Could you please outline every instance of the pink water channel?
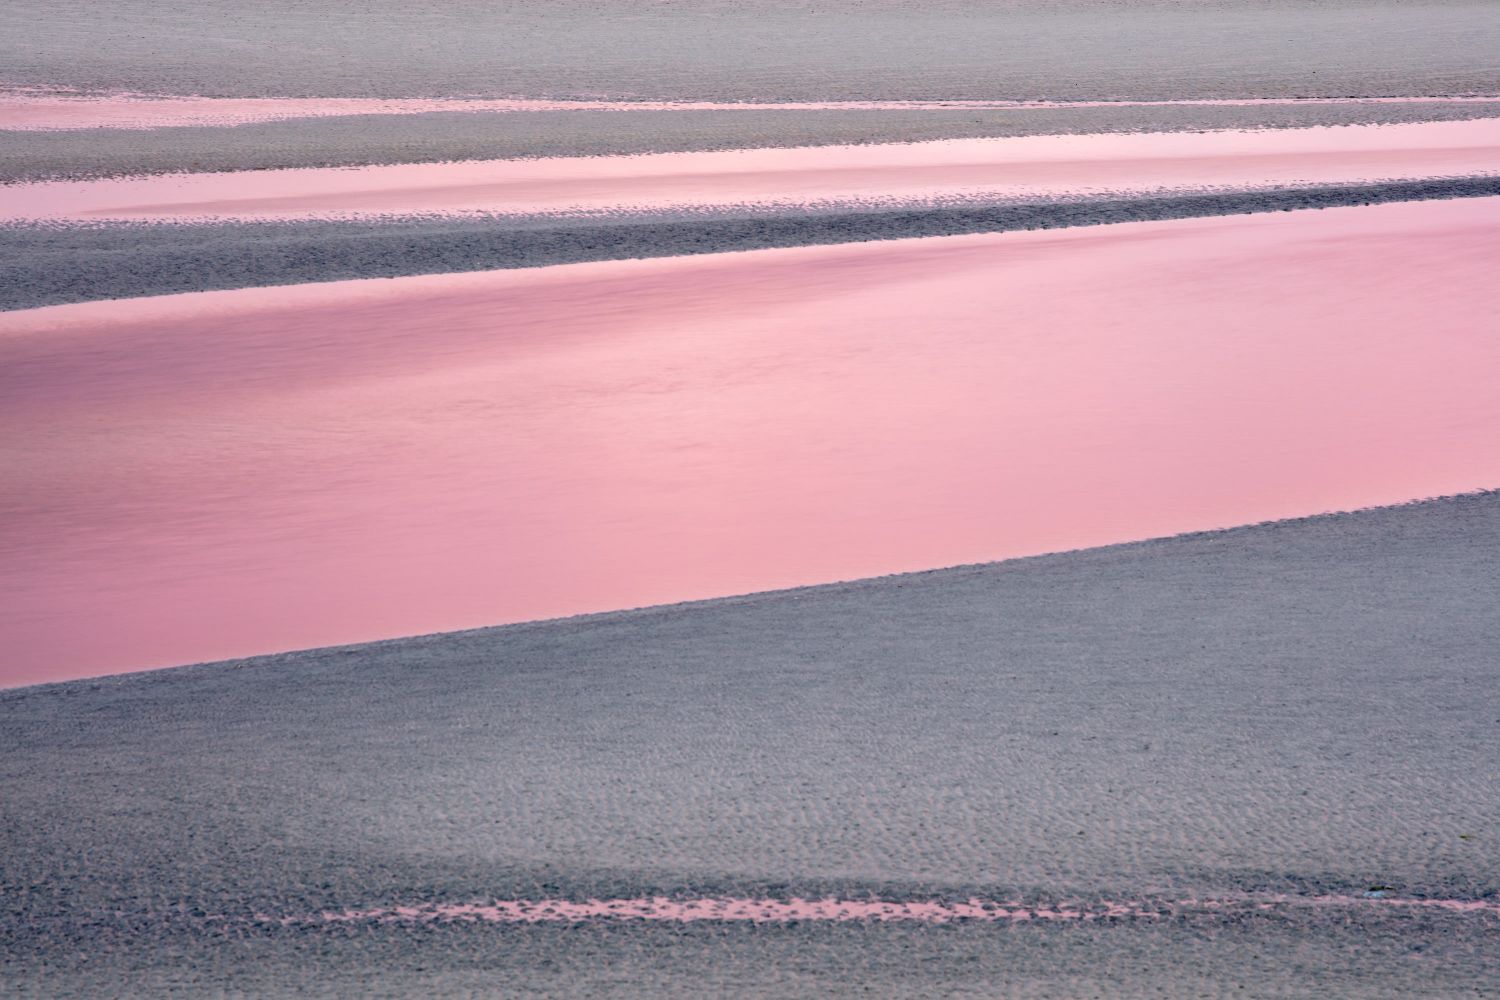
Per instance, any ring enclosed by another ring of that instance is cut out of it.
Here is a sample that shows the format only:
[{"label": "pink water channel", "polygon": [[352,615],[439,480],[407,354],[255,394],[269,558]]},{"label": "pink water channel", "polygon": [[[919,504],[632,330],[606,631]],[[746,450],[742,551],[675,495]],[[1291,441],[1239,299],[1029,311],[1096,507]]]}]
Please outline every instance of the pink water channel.
[{"label": "pink water channel", "polygon": [[1011,557],[1490,487],[1500,478],[1499,199],[1490,198],[333,283],[88,303],[0,315],[0,632],[6,685],[702,598]]},{"label": "pink water channel", "polygon": [[1211,189],[1243,189],[1457,176],[1500,175],[1500,118],[1467,121],[1273,130],[1045,136],[947,140],[923,143],[744,150],[188,174],[0,186],[0,221],[181,221],[211,219],[254,220],[472,213],[514,214],[805,205],[821,203],[907,203],[949,198],[1024,197]]},{"label": "pink water channel", "polygon": [[1495,95],[1281,99],[1267,98],[1148,101],[1019,101],[947,100],[743,102],[504,98],[381,99],[377,98],[227,98],[123,92],[91,94],[60,88],[23,88],[0,92],[0,130],[61,131],[97,128],[144,130],[172,127],[222,127],[260,122],[345,116],[383,116],[437,113],[509,113],[579,111],[913,111],[936,110],[1050,110],[1076,108],[1198,107],[1477,104],[1500,103]]}]

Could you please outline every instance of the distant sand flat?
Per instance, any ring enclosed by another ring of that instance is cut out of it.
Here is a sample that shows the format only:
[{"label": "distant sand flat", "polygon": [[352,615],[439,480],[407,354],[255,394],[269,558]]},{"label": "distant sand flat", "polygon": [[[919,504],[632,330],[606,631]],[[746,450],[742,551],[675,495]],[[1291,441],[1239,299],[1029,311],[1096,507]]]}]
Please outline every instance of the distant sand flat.
[{"label": "distant sand flat", "polygon": [[0,422],[5,467],[0,615],[11,683],[681,600],[1042,552],[1487,487],[1500,467],[1500,348],[1492,263],[1500,256],[1500,198],[1053,231],[1013,233],[211,293],[59,307],[0,315]]},{"label": "distant sand flat", "polygon": [[405,0],[116,0],[105,7],[53,0],[11,0],[9,29],[0,37],[0,61],[6,85],[239,97],[515,97],[743,101],[965,99],[1141,99],[1500,93],[1494,54],[1500,45],[1500,9],[1480,0],[1205,0],[1121,2],[1113,0],[820,0],[658,2],[651,0],[459,0],[415,5]]},{"label": "distant sand flat", "polygon": [[667,153],[636,156],[586,157],[169,175],[89,181],[56,181],[0,187],[0,220],[69,220],[278,219],[472,212],[513,213],[816,203],[830,201],[882,203],[974,196],[1025,196],[1342,183],[1500,173],[1500,119],[1253,131],[1043,136],[948,140],[911,144]]}]

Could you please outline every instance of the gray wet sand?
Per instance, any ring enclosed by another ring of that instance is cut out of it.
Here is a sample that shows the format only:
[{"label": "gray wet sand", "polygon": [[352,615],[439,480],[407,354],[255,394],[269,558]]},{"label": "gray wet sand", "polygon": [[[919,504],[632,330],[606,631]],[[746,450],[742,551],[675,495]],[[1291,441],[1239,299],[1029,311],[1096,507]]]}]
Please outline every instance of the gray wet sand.
[{"label": "gray wet sand", "polygon": [[583,111],[504,113],[443,113],[343,117],[247,124],[229,127],[178,127],[148,130],[100,129],[52,132],[0,131],[0,183],[149,174],[423,162],[920,141],[955,138],[1092,133],[1298,127],[1473,119],[1500,115],[1500,104],[1455,102],[1438,104],[1317,104],[1247,107],[1092,107],[1015,110],[797,111]]},{"label": "gray wet sand", "polygon": [[0,225],[0,311],[80,301],[310,282],[541,266],[586,261],[672,256],[792,246],[1320,208],[1400,201],[1500,195],[1500,178],[1468,178],[1238,192],[951,205],[873,211],[856,209],[683,212],[622,212],[607,216],[424,218],[362,221],[169,224]]},{"label": "gray wet sand", "polygon": [[316,995],[789,996],[1488,996],[1500,980],[1500,920],[1491,915],[1409,911],[1389,907],[1234,909],[1074,925],[480,926],[375,924],[281,927],[250,915],[485,898],[740,894],[1177,901],[1269,892],[1357,894],[1378,883],[1405,897],[1496,899],[1500,885],[1500,492],[1023,560],[722,600],[0,692],[0,986],[18,996]]},{"label": "gray wet sand", "polygon": [[652,0],[456,0],[420,5],[398,0],[209,0],[10,0],[0,43],[4,82],[214,96],[485,96],[694,98],[732,100],[1124,98],[1463,94],[1500,91],[1500,4],[1475,0],[1008,0],[983,4],[960,0],[792,0],[659,2]]}]

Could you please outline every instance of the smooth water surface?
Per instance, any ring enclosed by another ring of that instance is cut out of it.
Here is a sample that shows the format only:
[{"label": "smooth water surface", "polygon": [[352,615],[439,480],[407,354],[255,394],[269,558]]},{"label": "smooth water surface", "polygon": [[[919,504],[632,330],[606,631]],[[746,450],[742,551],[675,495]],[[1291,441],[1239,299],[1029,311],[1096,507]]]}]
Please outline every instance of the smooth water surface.
[{"label": "smooth water surface", "polygon": [[209,293],[56,307],[0,316],[0,449],[7,470],[0,499],[0,618],[8,684],[724,595],[1058,550],[1493,486],[1500,463],[1500,302],[1491,273],[1500,253],[1500,198],[794,249]]},{"label": "smooth water surface", "polygon": [[1206,132],[1097,134],[937,140],[931,142],[408,164],[346,168],[307,168],[46,182],[0,186],[0,219],[47,221],[265,219],[464,213],[616,212],[623,209],[707,208],[834,203],[929,202],[934,199],[1027,197],[1352,183],[1500,173],[1500,118],[1468,121]]}]

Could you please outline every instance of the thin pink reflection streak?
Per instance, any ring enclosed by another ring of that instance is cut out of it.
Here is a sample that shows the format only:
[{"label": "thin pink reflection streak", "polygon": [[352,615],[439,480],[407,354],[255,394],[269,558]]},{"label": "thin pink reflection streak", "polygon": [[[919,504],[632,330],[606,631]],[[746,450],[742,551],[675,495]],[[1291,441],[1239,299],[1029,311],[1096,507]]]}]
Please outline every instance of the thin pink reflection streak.
[{"label": "thin pink reflection streak", "polygon": [[623,209],[713,208],[830,202],[899,203],[945,198],[1049,196],[1092,193],[1241,188],[1500,174],[1500,119],[1251,131],[1042,136],[946,140],[919,143],[721,151],[206,173],[0,186],[0,219],[54,221],[242,219],[256,220],[426,214],[611,212]]},{"label": "thin pink reflection streak", "polygon": [[1471,900],[1334,895],[1330,896],[1263,895],[1220,899],[1041,904],[973,898],[963,901],[932,901],[852,900],[832,897],[782,900],[767,898],[719,897],[688,899],[653,897],[576,901],[563,899],[509,900],[469,904],[434,904],[323,912],[313,917],[276,917],[258,913],[256,920],[287,925],[370,921],[416,923],[450,921],[523,924],[595,921],[792,923],[797,922],[911,922],[941,924],[963,921],[990,923],[1073,922],[1126,919],[1155,919],[1188,913],[1233,910],[1268,911],[1291,907],[1363,907],[1440,911],[1500,917],[1500,903]]},{"label": "thin pink reflection streak", "polygon": [[557,100],[514,98],[381,99],[373,98],[219,98],[131,93],[81,94],[60,89],[32,88],[0,93],[0,129],[23,131],[59,131],[98,128],[141,130],[183,126],[220,127],[261,122],[341,116],[383,116],[457,112],[510,113],[576,111],[821,111],[1046,110],[1078,108],[1220,107],[1378,105],[1485,104],[1500,102],[1500,95],[1313,98],[1265,98],[1147,101],[1036,101],[934,100],[745,102],[618,100]]},{"label": "thin pink reflection streak", "polygon": [[218,292],[58,307],[0,315],[0,641],[9,684],[695,599],[1061,550],[1494,486],[1500,470],[1500,306],[1492,269],[1500,254],[1500,198],[1053,230]]}]

